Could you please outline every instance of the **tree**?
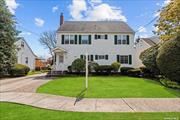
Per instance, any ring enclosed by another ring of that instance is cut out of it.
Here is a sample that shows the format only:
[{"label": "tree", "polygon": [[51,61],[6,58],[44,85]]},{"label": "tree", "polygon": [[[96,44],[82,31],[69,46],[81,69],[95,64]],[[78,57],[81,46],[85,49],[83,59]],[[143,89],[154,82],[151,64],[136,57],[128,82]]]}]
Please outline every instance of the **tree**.
[{"label": "tree", "polygon": [[157,58],[157,64],[159,68],[163,75],[173,81],[176,81],[180,83],[180,34],[178,37],[173,40],[166,41],[160,48],[159,51]]},{"label": "tree", "polygon": [[85,70],[85,60],[80,58],[78,58],[73,61],[71,67],[72,65],[72,70],[77,71],[75,72],[80,72]]},{"label": "tree", "polygon": [[0,76],[8,73],[9,72],[11,67],[15,64],[16,60],[16,55],[14,42],[17,41],[18,37],[19,31],[16,30],[16,25],[15,27],[16,20],[15,22],[14,17],[8,10],[4,0],[0,0]]},{"label": "tree", "polygon": [[48,49],[50,54],[53,56],[53,50],[56,46],[57,41],[56,38],[56,32],[54,31],[45,31],[47,32],[43,32],[41,35],[39,40],[42,45],[46,47],[44,48],[47,48]]},{"label": "tree", "polygon": [[143,64],[147,67],[147,69],[151,70],[149,71],[152,72],[153,74],[157,74],[156,75],[160,73],[158,66],[157,68],[156,58],[158,54],[159,45],[155,45],[157,46],[153,46],[147,49],[140,54],[140,59],[141,59]]},{"label": "tree", "polygon": [[161,40],[165,41],[168,40],[175,38],[179,33],[180,35],[180,0],[171,0],[171,2],[166,6],[162,8],[159,19],[158,18],[158,23],[154,26],[157,26],[158,27],[157,34],[160,35]]}]

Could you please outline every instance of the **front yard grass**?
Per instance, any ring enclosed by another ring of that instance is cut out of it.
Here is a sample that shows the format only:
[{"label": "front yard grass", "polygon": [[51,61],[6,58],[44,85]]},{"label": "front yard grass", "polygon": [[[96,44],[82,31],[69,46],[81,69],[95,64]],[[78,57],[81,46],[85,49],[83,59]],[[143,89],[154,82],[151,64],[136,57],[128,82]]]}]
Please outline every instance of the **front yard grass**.
[{"label": "front yard grass", "polygon": [[3,120],[161,120],[168,119],[178,120],[180,117],[180,113],[176,112],[170,112],[164,113],[160,112],[154,113],[108,113],[98,112],[100,113],[94,112],[67,112],[50,110],[37,108],[29,106],[17,104],[12,103],[0,102],[0,119]]},{"label": "front yard grass", "polygon": [[[83,93],[85,93],[84,97],[91,98],[171,98],[180,97],[180,90],[178,90],[167,88],[161,85],[159,82],[148,79],[141,78],[137,78],[125,76],[96,76],[94,77],[89,77],[89,85],[88,90]],[[85,87],[85,77],[61,77],[51,81],[46,84],[41,86],[38,88],[37,92],[41,93],[56,94],[54,95],[70,96],[75,97],[82,92]]]}]

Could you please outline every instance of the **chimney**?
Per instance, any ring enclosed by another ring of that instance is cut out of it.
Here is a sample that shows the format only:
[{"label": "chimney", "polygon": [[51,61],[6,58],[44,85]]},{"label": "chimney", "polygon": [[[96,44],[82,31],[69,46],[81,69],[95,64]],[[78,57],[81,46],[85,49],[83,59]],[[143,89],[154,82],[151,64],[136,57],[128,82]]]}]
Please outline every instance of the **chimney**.
[{"label": "chimney", "polygon": [[64,18],[63,13],[61,13],[60,18],[60,27],[64,22]]}]

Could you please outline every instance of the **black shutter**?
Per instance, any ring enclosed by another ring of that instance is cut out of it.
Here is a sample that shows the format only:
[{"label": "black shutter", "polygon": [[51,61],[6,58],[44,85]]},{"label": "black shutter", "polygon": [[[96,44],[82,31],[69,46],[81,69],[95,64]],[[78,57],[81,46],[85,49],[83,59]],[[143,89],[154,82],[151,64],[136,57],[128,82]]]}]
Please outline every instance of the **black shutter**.
[{"label": "black shutter", "polygon": [[89,35],[89,44],[91,44],[91,35]]},{"label": "black shutter", "polygon": [[101,39],[101,35],[98,35],[98,39]]},{"label": "black shutter", "polygon": [[108,35],[105,35],[105,39],[108,39]]},{"label": "black shutter", "polygon": [[108,55],[105,55],[105,59],[108,60]]},{"label": "black shutter", "polygon": [[97,35],[95,35],[95,39],[97,39]]},{"label": "black shutter", "polygon": [[129,44],[129,35],[127,35],[127,44]]},{"label": "black shutter", "polygon": [[88,62],[90,59],[90,55],[88,55]]},{"label": "black shutter", "polygon": [[115,35],[114,38],[114,43],[116,46],[117,42],[117,35]]},{"label": "black shutter", "polygon": [[55,57],[54,60],[54,64],[56,61],[56,52],[54,56]]},{"label": "black shutter", "polygon": [[98,60],[98,55],[95,55],[95,60]]},{"label": "black shutter", "polygon": [[120,62],[120,57],[121,56],[117,55],[117,62]]},{"label": "black shutter", "polygon": [[81,44],[81,35],[79,35],[79,44]]},{"label": "black shutter", "polygon": [[80,58],[83,59],[83,55],[80,55]]},{"label": "black shutter", "polygon": [[61,35],[61,44],[64,44],[64,35]]},{"label": "black shutter", "polygon": [[93,55],[91,55],[91,61],[93,61]]},{"label": "black shutter", "polygon": [[75,35],[75,44],[77,44],[77,35]]},{"label": "black shutter", "polygon": [[129,64],[132,64],[132,55],[129,55]]}]

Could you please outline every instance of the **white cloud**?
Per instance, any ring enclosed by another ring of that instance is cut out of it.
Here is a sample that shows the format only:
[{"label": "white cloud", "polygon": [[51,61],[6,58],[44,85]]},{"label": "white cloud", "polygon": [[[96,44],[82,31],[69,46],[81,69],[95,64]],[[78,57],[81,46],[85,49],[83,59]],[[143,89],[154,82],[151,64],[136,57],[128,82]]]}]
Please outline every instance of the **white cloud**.
[{"label": "white cloud", "polygon": [[52,6],[52,12],[56,12],[58,10],[58,6],[54,6],[53,8]]},{"label": "white cloud", "polygon": [[40,27],[42,27],[44,24],[44,20],[40,18],[35,18],[35,24]]},{"label": "white cloud", "polygon": [[159,2],[155,4],[158,6],[162,6],[161,5]]},{"label": "white cloud", "polygon": [[102,20],[118,20],[127,21],[126,17],[123,15],[121,9],[119,7],[111,6],[110,5],[106,3],[102,3],[102,1],[100,0],[90,0],[86,2],[85,0],[73,0],[71,5],[69,6],[70,10],[70,14],[72,18],[72,20],[91,20],[95,21]]},{"label": "white cloud", "polygon": [[21,31],[20,36],[31,35],[33,33],[29,32],[22,32]]},{"label": "white cloud", "polygon": [[10,12],[14,15],[15,13],[15,11],[19,5],[18,2],[17,4],[15,0],[5,0],[6,4],[7,5]]},{"label": "white cloud", "polygon": [[147,32],[146,28],[142,26],[141,25],[138,29],[138,32]]},{"label": "white cloud", "polygon": [[166,0],[163,2],[163,6],[164,6],[168,5],[171,1],[172,0]]}]

